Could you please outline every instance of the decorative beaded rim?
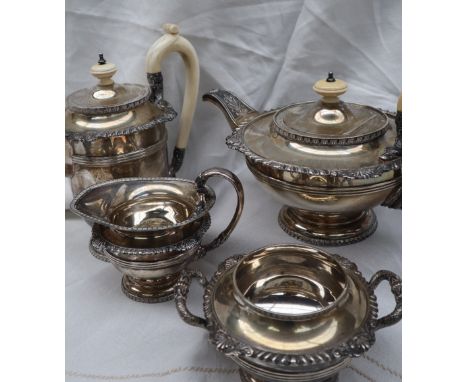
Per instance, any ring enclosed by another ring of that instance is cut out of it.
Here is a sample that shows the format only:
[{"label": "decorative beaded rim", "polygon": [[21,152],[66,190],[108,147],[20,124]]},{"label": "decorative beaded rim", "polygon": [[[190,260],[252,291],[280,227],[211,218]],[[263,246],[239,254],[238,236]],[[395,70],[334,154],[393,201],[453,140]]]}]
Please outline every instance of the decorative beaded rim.
[{"label": "decorative beaded rim", "polygon": [[371,191],[373,192],[387,189],[391,189],[401,185],[402,180],[401,175],[397,176],[392,179],[381,182],[363,186],[332,187],[328,188],[319,186],[311,186],[304,184],[298,184],[289,182],[283,179],[274,178],[264,173],[256,168],[247,161],[247,167],[259,181],[290,191],[297,192],[313,192],[314,194],[327,196],[332,195],[355,195],[366,194]]},{"label": "decorative beaded rim", "polygon": [[[101,231],[102,226],[96,223],[92,226],[92,237],[90,243],[90,247],[99,248],[99,249],[104,248],[108,252],[110,256],[117,257],[115,261],[123,264],[124,265],[131,265],[135,260],[126,260],[120,259],[120,256],[125,255],[138,256],[159,255],[177,252],[184,252],[194,248],[199,245],[203,235],[207,232],[211,225],[211,218],[208,213],[203,219],[202,223],[194,235],[178,242],[161,247],[147,248],[141,248],[125,247],[114,244],[102,237]],[[99,253],[96,253],[100,256],[103,256]],[[159,261],[160,264],[163,261]]]},{"label": "decorative beaded rim", "polygon": [[314,353],[288,354],[265,351],[246,344],[227,333],[217,319],[212,306],[212,300],[215,287],[220,278],[240,261],[245,256],[237,255],[227,259],[219,265],[218,269],[206,287],[203,298],[203,309],[207,322],[207,328],[210,334],[209,338],[211,343],[216,346],[217,350],[229,356],[239,357],[246,360],[253,359],[284,367],[298,367],[322,365],[332,362],[338,362],[349,357],[357,357],[368,351],[375,341],[375,324],[378,314],[378,308],[375,294],[361,274],[354,263],[345,258],[338,255],[333,255],[341,266],[353,274],[353,276],[365,286],[369,297],[369,311],[366,321],[356,333],[347,341],[334,347]]},{"label": "decorative beaded rim", "polygon": [[[132,182],[170,182],[179,181],[193,184],[195,189],[199,192],[198,186],[195,181],[179,178],[168,177],[148,178],[131,177],[129,178],[122,178],[101,182],[93,185],[85,189],[75,196],[70,205],[70,210],[74,213],[85,219],[120,231],[131,232],[153,232],[180,227],[193,222],[199,218],[207,214],[214,204],[216,199],[216,196],[213,190],[207,185],[203,186],[206,191],[203,198],[202,203],[198,204],[191,216],[184,220],[175,224],[169,224],[155,228],[156,227],[129,227],[117,225],[99,217],[92,216],[79,210],[77,206],[78,204],[85,195],[96,188],[99,188],[110,184]],[[209,194],[209,198],[205,196]]]},{"label": "decorative beaded rim", "polygon": [[[273,117],[274,126],[278,134],[289,140],[296,141],[294,142],[323,146],[335,146],[354,145],[367,143],[380,137],[386,133],[390,126],[387,115],[383,111],[366,106],[379,114],[378,115],[384,116],[386,121],[384,125],[379,129],[370,133],[357,136],[338,138],[324,138],[308,136],[293,132],[293,130],[284,123],[284,117],[283,115],[285,111],[292,107],[303,105],[305,103],[298,103],[286,106],[278,110]],[[363,106],[357,104],[347,103],[347,105],[352,105]],[[306,103],[316,103],[316,101],[311,101]]]},{"label": "decorative beaded rim", "polygon": [[288,227],[282,220],[278,215],[278,223],[280,227],[285,233],[294,238],[303,242],[314,245],[319,246],[343,246],[357,243],[364,240],[375,233],[375,232],[378,227],[378,221],[372,209],[369,211],[372,215],[371,220],[372,218],[371,224],[368,229],[352,237],[347,238],[343,239],[341,238],[337,239],[333,238],[326,239],[320,238],[313,238],[303,235],[299,232],[293,230]]},{"label": "decorative beaded rim", "polygon": [[377,165],[355,169],[332,169],[328,170],[289,164],[262,157],[250,150],[248,146],[244,143],[243,136],[244,128],[249,125],[245,125],[233,131],[231,135],[226,138],[226,144],[229,148],[243,153],[249,160],[255,164],[260,164],[264,166],[273,168],[277,170],[314,176],[327,176],[338,177],[349,180],[358,179],[367,179],[379,177],[384,173],[389,171],[401,169],[401,157],[388,161],[382,162]]},{"label": "decorative beaded rim", "polygon": [[107,130],[96,130],[80,132],[72,131],[65,131],[65,138],[70,141],[81,141],[88,142],[103,138],[108,138],[123,135],[129,135],[149,129],[154,128],[156,125],[168,122],[172,120],[177,116],[177,112],[173,109],[171,105],[165,101],[159,101],[156,105],[163,113],[163,114],[146,123],[139,125],[127,127],[121,129]]}]

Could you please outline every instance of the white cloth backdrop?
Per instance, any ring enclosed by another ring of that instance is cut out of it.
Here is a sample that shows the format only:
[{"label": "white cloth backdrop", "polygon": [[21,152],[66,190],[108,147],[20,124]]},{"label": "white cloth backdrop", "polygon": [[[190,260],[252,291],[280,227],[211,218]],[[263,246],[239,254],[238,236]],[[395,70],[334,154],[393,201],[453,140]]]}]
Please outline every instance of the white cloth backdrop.
[{"label": "white cloth backdrop", "polygon": [[[226,148],[224,141],[230,130],[221,112],[212,105],[201,102],[201,94],[213,88],[228,88],[259,110],[316,98],[312,90],[313,83],[331,71],[348,82],[349,90],[343,99],[393,110],[401,88],[401,2],[382,0],[275,1],[207,0],[112,0],[66,0],[66,93],[95,84],[88,70],[101,53],[119,67],[115,79],[119,82],[145,83],[144,62],[147,48],[162,34],[161,25],[165,22],[178,23],[183,35],[191,41],[199,55],[201,74],[199,101],[184,164],[178,176],[193,179],[201,170],[214,166],[226,167],[236,173],[244,184],[246,195],[245,212],[231,238],[196,265],[210,275],[225,257],[269,244],[296,241],[282,232],[275,221],[280,205],[262,191],[246,168],[242,155]],[[102,380],[149,381],[238,381],[234,365],[214,350],[203,330],[187,326],[179,319],[172,303],[145,305],[128,300],[120,292],[120,275],[111,265],[100,262],[89,256],[87,248],[91,227],[67,214],[66,225],[66,368],[68,381]],[[378,269],[386,268],[401,274],[401,212],[378,207],[376,211],[380,221],[378,231],[365,242],[331,250],[355,261],[368,279]],[[401,324],[377,333],[377,342],[366,357],[355,360],[342,374],[341,381],[401,381]],[[165,98],[180,112],[183,97],[184,80],[182,59],[173,54],[163,65]],[[212,236],[225,225],[235,202],[228,184],[214,183],[218,198],[213,214]],[[394,305],[387,287],[380,287],[378,292],[383,312],[388,312]],[[170,153],[175,141],[178,119],[168,124]],[[201,291],[195,287],[192,300],[194,311],[201,303]],[[66,181],[67,205],[72,198]]]}]

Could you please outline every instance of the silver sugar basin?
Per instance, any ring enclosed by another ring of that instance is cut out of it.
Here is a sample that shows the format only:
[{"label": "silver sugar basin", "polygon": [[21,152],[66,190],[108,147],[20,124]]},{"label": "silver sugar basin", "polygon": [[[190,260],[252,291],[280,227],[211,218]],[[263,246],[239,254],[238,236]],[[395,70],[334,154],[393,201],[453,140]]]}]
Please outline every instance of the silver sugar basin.
[{"label": "silver sugar basin", "polygon": [[[307,382],[329,382],[337,380],[339,371],[348,364],[353,357],[358,357],[368,351],[375,341],[376,331],[399,322],[402,314],[401,278],[389,271],[379,271],[367,282],[362,276],[355,264],[343,257],[329,254],[316,248],[304,245],[281,244],[258,249],[245,255],[233,256],[221,263],[209,283],[199,271],[184,270],[175,288],[175,300],[179,314],[186,323],[208,329],[209,341],[239,366],[241,379],[246,382],[282,382],[286,381]],[[384,280],[388,281],[396,302],[393,312],[378,319],[378,306],[374,290]],[[204,286],[203,305],[204,317],[198,317],[189,312],[186,303],[190,283],[194,277]]]}]

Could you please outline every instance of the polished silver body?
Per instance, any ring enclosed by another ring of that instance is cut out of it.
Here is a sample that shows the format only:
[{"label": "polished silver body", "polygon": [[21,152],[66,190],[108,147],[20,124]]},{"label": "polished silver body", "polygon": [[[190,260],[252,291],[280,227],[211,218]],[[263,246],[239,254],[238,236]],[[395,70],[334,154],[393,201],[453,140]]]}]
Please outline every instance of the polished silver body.
[{"label": "polished silver body", "polygon": [[91,253],[100,260],[111,262],[123,275],[121,286],[122,292],[131,299],[140,302],[162,302],[173,298],[173,287],[182,270],[190,263],[204,256],[208,252],[202,242],[202,238],[210,226],[210,216],[206,215],[200,222],[199,226],[194,233],[175,243],[162,246],[150,247],[128,247],[117,245],[103,236],[103,226],[94,223],[92,237],[90,243]]},{"label": "polished silver body", "polygon": [[[390,271],[379,271],[368,282],[362,277],[355,264],[344,258],[304,245],[285,244],[265,247],[244,255],[230,257],[221,264],[209,283],[198,271],[184,271],[175,288],[177,309],[183,320],[189,324],[206,328],[209,332],[210,343],[240,366],[242,381],[280,382],[289,381],[303,382],[320,381],[336,381],[338,372],[352,359],[365,353],[375,343],[375,331],[396,323],[401,319],[401,279]],[[382,280],[387,280],[395,297],[396,305],[393,312],[381,318],[377,317],[378,309],[374,290]],[[194,316],[187,308],[187,296],[192,278],[197,278],[204,287],[203,306],[205,318]]]},{"label": "polished silver body", "polygon": [[[162,97],[162,73],[150,74],[152,87],[135,84],[125,84],[97,85],[93,88],[78,90],[67,97],[67,109],[65,115],[66,156],[69,163],[67,175],[71,177],[72,190],[75,195],[93,184],[114,179],[130,177],[157,177],[173,175],[182,162],[173,165],[178,167],[171,168],[168,161],[167,142],[167,131],[164,124],[175,118],[176,112]],[[101,92],[112,92],[116,95],[109,99],[100,99],[93,96]]]},{"label": "polished silver body", "polygon": [[[335,131],[335,135],[325,134],[328,130],[324,128],[314,135],[307,131],[308,126],[297,122],[292,118],[287,119],[284,115],[288,109],[303,115],[306,106],[317,104],[316,109],[322,107],[320,102],[296,104],[266,112],[258,112],[231,93],[224,90],[213,90],[203,96],[204,100],[213,102],[223,110],[234,132],[226,139],[227,146],[244,154],[248,168],[265,189],[284,205],[279,215],[279,224],[291,236],[316,245],[344,245],[363,240],[375,231],[378,223],[371,208],[382,204],[394,208],[401,208],[401,115],[395,122],[395,114],[382,112],[363,105],[347,104],[343,107],[354,108],[358,114],[370,113],[375,123],[361,126],[361,135],[339,135],[341,130]],[[357,134],[359,126],[351,130]]]},{"label": "polished silver body", "polygon": [[[237,177],[228,170],[217,168],[202,171],[195,181],[173,178],[126,178],[96,184],[83,191],[75,197],[71,205],[71,210],[93,225],[93,232],[89,247],[92,254],[100,260],[109,261],[124,274],[122,281],[122,290],[129,297],[140,302],[159,302],[173,298],[173,287],[182,269],[189,263],[205,255],[208,251],[221,245],[229,236],[236,225],[242,212],[244,197],[242,185]],[[202,238],[210,226],[210,217],[209,212],[216,200],[214,191],[206,183],[212,176],[219,176],[229,181],[233,186],[237,194],[237,205],[233,216],[226,229],[208,244],[202,243]]]}]

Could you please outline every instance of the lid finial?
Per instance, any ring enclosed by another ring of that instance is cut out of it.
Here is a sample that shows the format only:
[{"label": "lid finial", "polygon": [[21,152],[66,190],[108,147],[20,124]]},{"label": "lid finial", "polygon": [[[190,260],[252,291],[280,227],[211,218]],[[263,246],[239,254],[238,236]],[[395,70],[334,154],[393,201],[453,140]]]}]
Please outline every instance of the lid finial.
[{"label": "lid finial", "polygon": [[99,56],[98,64],[101,65],[107,64],[106,63],[106,61],[102,53],[100,53]]},{"label": "lid finial", "polygon": [[347,91],[347,85],[345,81],[335,78],[333,72],[329,72],[327,78],[318,81],[314,84],[313,88],[315,92],[322,96],[322,102],[329,103],[339,103],[339,96],[343,94]]},{"label": "lid finial", "polygon": [[113,84],[112,76],[116,73],[117,69],[116,65],[112,63],[108,63],[105,59],[102,53],[99,53],[99,58],[98,63],[92,66],[90,71],[93,76],[100,80],[99,85],[102,86],[108,86]]}]

